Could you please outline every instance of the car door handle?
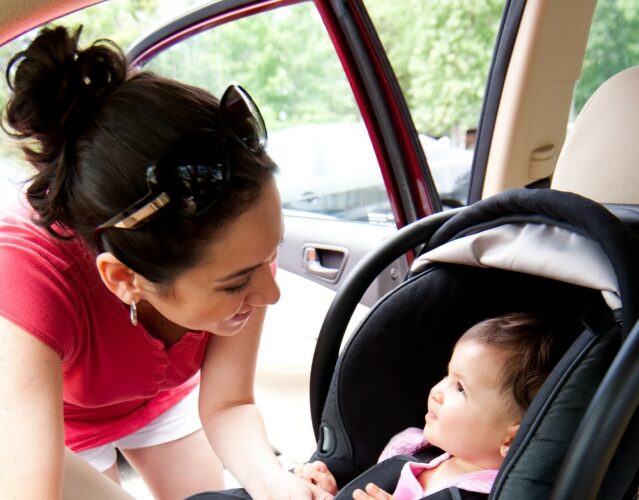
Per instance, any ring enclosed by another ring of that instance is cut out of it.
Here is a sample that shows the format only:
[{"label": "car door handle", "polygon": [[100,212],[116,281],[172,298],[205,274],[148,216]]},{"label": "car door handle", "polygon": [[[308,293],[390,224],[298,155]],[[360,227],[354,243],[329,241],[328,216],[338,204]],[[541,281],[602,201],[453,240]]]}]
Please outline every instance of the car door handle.
[{"label": "car door handle", "polygon": [[[339,276],[344,264],[347,250],[334,248],[321,248],[309,245],[304,248],[303,255],[303,270],[314,276],[321,278],[326,281],[335,282]],[[330,261],[332,265],[326,265],[324,261]]]}]

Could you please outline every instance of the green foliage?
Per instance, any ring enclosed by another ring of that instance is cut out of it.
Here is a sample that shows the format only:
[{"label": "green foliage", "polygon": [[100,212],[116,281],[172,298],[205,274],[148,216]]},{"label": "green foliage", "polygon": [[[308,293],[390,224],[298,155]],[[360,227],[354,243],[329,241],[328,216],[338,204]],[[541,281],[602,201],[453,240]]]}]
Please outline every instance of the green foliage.
[{"label": "green foliage", "polygon": [[483,0],[479,2],[463,0],[402,0],[402,9],[398,9],[396,4],[382,0],[367,0],[367,5],[408,102],[417,129],[430,135],[437,136],[476,127],[482,103],[485,85],[496,36],[503,8],[503,0]]},{"label": "green foliage", "polygon": [[342,69],[313,4],[305,3],[235,21],[197,35],[165,51],[148,64],[148,68],[159,73],[206,88],[218,96],[231,81],[241,83],[257,100],[270,130],[309,123],[352,121],[356,119],[355,105]]},{"label": "green foliage", "polygon": [[639,31],[639,4],[633,0],[599,0],[596,9],[590,33],[581,76],[575,90],[574,107],[577,114],[597,87],[614,74],[639,62],[639,41],[636,35]]}]

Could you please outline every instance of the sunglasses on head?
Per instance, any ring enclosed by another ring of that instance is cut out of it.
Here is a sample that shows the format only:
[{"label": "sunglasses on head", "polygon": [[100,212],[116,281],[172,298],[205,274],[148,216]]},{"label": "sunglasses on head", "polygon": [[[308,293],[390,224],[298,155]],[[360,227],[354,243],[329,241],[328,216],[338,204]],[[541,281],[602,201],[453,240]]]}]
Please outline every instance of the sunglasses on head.
[{"label": "sunglasses on head", "polygon": [[230,138],[252,153],[261,153],[266,148],[267,132],[261,113],[248,93],[239,85],[231,85],[225,91],[220,101],[220,115],[223,133],[202,129],[179,138],[156,164],[148,167],[146,173],[146,179],[149,190],[146,195],[95,229],[97,238],[107,228],[136,229],[148,222],[169,205],[182,217],[196,217],[210,209],[226,190],[231,176],[230,167],[225,145],[226,139]]}]

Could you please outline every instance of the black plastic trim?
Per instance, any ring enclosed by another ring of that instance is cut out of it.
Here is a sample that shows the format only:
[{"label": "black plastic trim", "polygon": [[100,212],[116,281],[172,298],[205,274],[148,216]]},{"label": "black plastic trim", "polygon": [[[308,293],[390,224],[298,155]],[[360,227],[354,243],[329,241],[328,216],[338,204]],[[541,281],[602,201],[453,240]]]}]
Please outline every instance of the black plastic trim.
[{"label": "black plastic trim", "polygon": [[395,187],[401,199],[406,223],[413,222],[425,214],[418,214],[415,209],[417,202],[405,167],[406,163],[402,145],[396,133],[391,114],[388,108],[388,103],[380,84],[378,75],[370,60],[369,53],[356,24],[353,16],[357,16],[365,31],[366,38],[371,44],[386,83],[390,86],[393,94],[393,100],[399,108],[403,122],[409,126],[413,150],[418,156],[423,177],[432,212],[442,211],[441,202],[428,168],[411,115],[389,61],[368,14],[360,0],[330,0],[346,41],[351,51],[370,102],[369,110],[374,116],[379,127],[395,183]]},{"label": "black plastic trim", "polygon": [[497,114],[503,90],[506,75],[526,2],[526,0],[508,0],[505,6],[501,24],[498,33],[494,54],[488,76],[484,100],[479,120],[475,150],[472,165],[468,201],[469,205],[481,199],[484,185],[488,158],[493,137]]}]

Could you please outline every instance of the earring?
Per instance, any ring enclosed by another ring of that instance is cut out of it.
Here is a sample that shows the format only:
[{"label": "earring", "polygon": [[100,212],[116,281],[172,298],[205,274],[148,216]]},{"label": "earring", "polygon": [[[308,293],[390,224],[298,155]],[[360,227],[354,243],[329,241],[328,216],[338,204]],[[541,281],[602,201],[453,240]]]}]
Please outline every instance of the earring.
[{"label": "earring", "polygon": [[502,445],[500,448],[500,452],[503,458],[504,457],[505,457],[509,450],[509,446],[505,445]]},{"label": "earring", "polygon": [[131,323],[133,326],[137,326],[138,322],[137,313],[137,307],[135,301],[130,302],[130,319]]}]

